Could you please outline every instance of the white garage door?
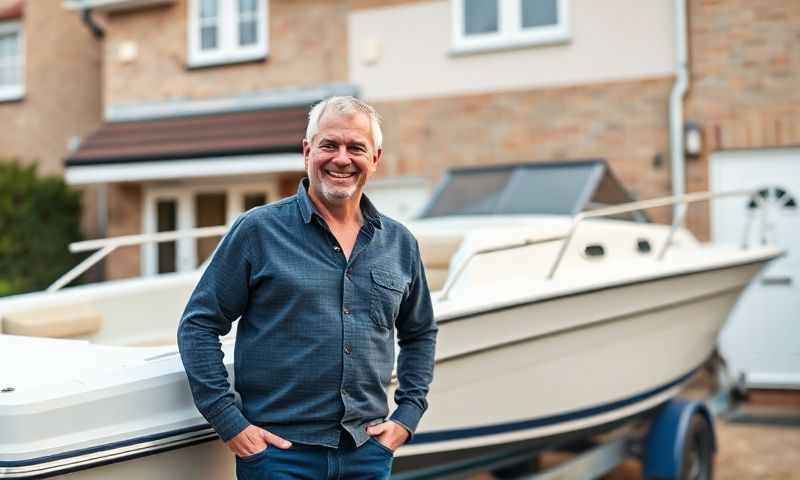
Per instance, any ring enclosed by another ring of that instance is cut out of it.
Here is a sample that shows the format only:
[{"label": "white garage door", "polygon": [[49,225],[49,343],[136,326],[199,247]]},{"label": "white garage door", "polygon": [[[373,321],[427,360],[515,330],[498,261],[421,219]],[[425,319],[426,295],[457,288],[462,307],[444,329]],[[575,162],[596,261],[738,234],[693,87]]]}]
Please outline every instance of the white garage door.
[{"label": "white garage door", "polygon": [[[721,337],[720,344],[721,351],[735,371],[746,373],[748,386],[770,388],[800,388],[800,207],[800,149],[775,149],[717,153],[712,156],[710,181],[712,190],[758,189],[760,195],[768,206],[764,233],[766,240],[785,249],[788,255],[775,261],[753,282],[737,304]],[[720,200],[712,204],[712,235],[714,241],[738,244],[742,243],[745,220],[749,214],[756,214],[756,220],[750,233],[750,241],[761,241],[761,218],[755,210],[755,203],[740,198]]]}]

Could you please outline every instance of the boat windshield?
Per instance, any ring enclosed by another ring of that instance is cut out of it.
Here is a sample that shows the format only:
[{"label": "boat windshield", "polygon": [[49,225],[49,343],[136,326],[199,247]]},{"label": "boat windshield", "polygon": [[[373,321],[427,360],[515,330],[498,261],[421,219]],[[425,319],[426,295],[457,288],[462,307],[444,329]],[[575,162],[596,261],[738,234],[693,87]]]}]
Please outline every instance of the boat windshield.
[{"label": "boat windshield", "polygon": [[[522,164],[483,168],[469,168],[450,170],[420,218],[459,215],[487,215],[532,214],[573,215],[580,212],[633,201],[631,197],[609,170],[607,164],[601,160],[594,161]],[[647,218],[638,215],[623,219],[641,221]]]}]

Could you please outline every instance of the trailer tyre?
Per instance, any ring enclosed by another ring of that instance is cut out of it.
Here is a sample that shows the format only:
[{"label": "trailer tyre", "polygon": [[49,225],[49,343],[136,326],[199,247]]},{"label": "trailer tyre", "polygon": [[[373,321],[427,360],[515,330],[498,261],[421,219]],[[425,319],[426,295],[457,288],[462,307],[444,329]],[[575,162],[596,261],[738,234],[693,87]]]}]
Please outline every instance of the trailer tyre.
[{"label": "trailer tyre", "polygon": [[713,457],[714,453],[713,434],[707,419],[701,414],[695,413],[692,417],[690,425],[687,431],[682,456],[680,480],[711,480],[713,477]]}]

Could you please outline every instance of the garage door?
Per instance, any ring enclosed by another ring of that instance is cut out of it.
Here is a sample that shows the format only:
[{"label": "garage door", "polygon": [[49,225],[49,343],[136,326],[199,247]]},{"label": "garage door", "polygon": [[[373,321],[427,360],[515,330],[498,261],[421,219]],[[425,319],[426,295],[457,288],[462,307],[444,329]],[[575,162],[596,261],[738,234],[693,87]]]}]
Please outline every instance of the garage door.
[{"label": "garage door", "polygon": [[[718,153],[712,156],[710,178],[711,190],[716,191],[743,189],[755,189],[767,205],[767,216],[762,218],[756,208],[756,202],[740,198],[719,200],[712,204],[712,235],[714,241],[741,245],[745,222],[749,215],[756,215],[756,220],[750,233],[750,242],[764,239],[785,249],[788,255],[773,262],[753,282],[737,304],[720,339],[720,349],[734,371],[745,373],[749,386],[768,388],[800,388],[800,250],[800,213],[797,204],[800,200],[800,149],[778,149],[764,151],[756,150]],[[763,220],[765,229],[761,229]]]}]

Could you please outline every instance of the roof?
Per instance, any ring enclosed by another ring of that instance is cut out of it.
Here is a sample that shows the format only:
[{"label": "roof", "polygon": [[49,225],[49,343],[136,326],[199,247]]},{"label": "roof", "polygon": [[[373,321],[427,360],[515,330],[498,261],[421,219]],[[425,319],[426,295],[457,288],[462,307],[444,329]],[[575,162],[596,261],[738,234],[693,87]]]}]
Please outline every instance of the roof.
[{"label": "roof", "polygon": [[24,4],[23,0],[19,0],[14,4],[9,6],[3,9],[0,9],[0,21],[13,20],[21,19],[23,17],[24,9]]},{"label": "roof", "polygon": [[108,122],[87,138],[65,161],[66,166],[103,165],[242,155],[284,153],[300,153],[307,122],[308,107],[293,107],[289,108],[220,113],[174,118],[162,118],[147,120]]}]

